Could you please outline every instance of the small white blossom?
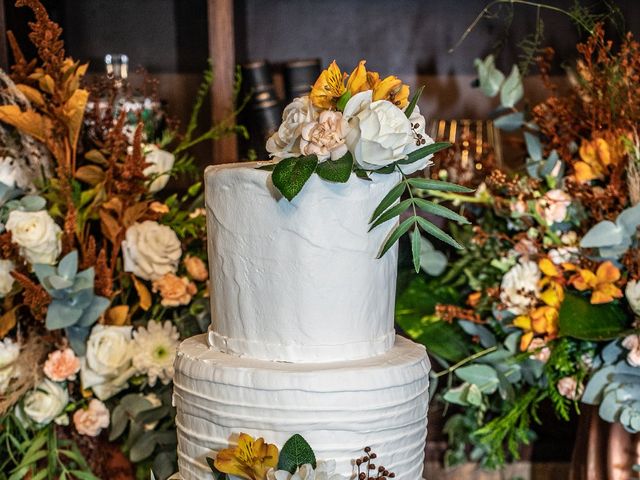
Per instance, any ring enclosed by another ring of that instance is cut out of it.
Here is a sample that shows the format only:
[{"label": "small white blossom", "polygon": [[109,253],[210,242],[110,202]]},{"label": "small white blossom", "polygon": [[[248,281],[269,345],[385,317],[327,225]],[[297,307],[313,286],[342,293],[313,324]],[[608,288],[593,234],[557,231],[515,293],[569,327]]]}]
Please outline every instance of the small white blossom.
[{"label": "small white blossom", "polygon": [[149,384],[153,387],[158,379],[164,384],[168,384],[173,379],[174,371],[173,365],[179,341],[179,334],[176,328],[168,320],[163,325],[155,321],[150,321],[145,328],[140,328],[134,332],[135,352],[133,358],[133,365],[140,373],[145,374],[149,377]]}]

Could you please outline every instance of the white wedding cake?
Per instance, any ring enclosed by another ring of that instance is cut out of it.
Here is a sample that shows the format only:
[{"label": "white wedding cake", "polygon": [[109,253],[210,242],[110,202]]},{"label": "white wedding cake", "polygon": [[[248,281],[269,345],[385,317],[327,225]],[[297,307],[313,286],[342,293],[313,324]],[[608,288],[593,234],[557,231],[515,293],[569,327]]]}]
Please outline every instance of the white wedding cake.
[{"label": "white wedding cake", "polygon": [[422,479],[426,432],[430,365],[424,347],[394,335],[394,310],[397,258],[397,244],[379,260],[375,257],[394,225],[394,221],[368,232],[372,211],[400,178],[395,175],[373,175],[370,182],[352,176],[347,183],[326,182],[314,174],[293,201],[283,198],[271,182],[271,174],[254,162],[210,167],[205,174],[212,323],[208,334],[190,338],[181,344],[175,366],[174,391],[180,476],[185,480],[213,478],[206,460],[235,442],[240,432],[268,439],[279,447],[295,433],[303,435],[320,459],[335,459],[337,473],[349,476],[354,472],[353,461],[366,445],[373,448],[381,462],[401,480]]}]

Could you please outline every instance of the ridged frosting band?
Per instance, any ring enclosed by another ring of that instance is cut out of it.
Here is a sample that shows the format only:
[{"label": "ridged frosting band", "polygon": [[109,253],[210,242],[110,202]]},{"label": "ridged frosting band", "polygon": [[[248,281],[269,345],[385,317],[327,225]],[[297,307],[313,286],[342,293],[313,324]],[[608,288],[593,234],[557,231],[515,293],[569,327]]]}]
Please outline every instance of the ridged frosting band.
[{"label": "ridged frosting band", "polygon": [[394,471],[399,480],[419,480],[422,474],[427,421],[429,371],[430,365],[424,348],[398,336],[394,347],[384,355],[362,360],[329,363],[301,364],[269,362],[233,357],[208,348],[206,334],[185,340],[179,348],[174,381],[174,403],[177,408],[178,453],[180,473],[184,480],[208,479],[212,478],[205,458],[228,446],[240,432],[262,437],[280,447],[294,433],[301,433],[312,446],[320,459],[336,459],[339,473],[347,475],[353,472],[351,461],[362,455],[362,448],[369,445],[379,454],[379,462]]},{"label": "ridged frosting band", "polygon": [[212,347],[229,354],[265,360],[296,362],[324,362],[364,358],[381,354],[392,347],[397,259],[397,244],[380,259],[376,258],[394,223],[390,221],[369,232],[369,220],[376,206],[398,181],[398,175],[372,175],[373,181],[361,180],[354,175],[344,184],[328,182],[314,174],[291,202],[283,198],[271,183],[270,172],[256,169],[257,162],[208,167],[205,175],[212,318],[209,340]]}]

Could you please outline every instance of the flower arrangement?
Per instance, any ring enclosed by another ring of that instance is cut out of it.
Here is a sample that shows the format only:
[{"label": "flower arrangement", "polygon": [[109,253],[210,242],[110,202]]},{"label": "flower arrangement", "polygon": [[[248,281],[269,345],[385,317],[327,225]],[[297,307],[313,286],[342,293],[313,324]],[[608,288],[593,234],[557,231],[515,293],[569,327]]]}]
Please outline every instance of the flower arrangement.
[{"label": "flower arrangement", "polygon": [[445,142],[434,142],[425,132],[426,122],[417,105],[422,88],[409,100],[410,88],[394,75],[381,79],[379,73],[367,70],[363,59],[350,75],[341,71],[335,61],[318,77],[309,95],[294,100],[284,109],[282,125],[267,141],[266,149],[278,163],[259,167],[271,170],[273,183],[286,199],[291,201],[314,173],[328,182],[345,183],[354,175],[362,181],[372,181],[378,174],[395,174],[400,180],[376,208],[370,220],[372,229],[409,211],[411,215],[395,226],[380,250],[379,257],[383,256],[402,235],[412,230],[412,247],[415,270],[420,270],[421,230],[457,248],[462,248],[453,238],[417,212],[422,211],[467,224],[466,218],[438,204],[411,194],[409,198],[399,202],[400,197],[413,188],[462,193],[472,192],[469,188],[442,181],[408,176],[433,164],[430,160],[434,153],[451,146]]},{"label": "flower arrangement", "polygon": [[377,454],[369,447],[365,447],[363,456],[353,460],[354,470],[354,475],[348,477],[335,473],[336,465],[335,460],[317,460],[313,449],[301,435],[296,434],[287,440],[280,451],[275,444],[267,444],[263,438],[256,439],[245,433],[241,433],[238,438],[237,446],[221,450],[214,458],[207,457],[207,461],[216,479],[223,480],[345,480],[356,478],[360,480],[373,480],[379,478],[395,478],[395,473],[389,471],[382,465],[376,465],[372,462],[377,459]]},{"label": "flower arrangement", "polygon": [[399,296],[397,320],[407,332],[427,346],[442,368],[431,375],[434,383],[442,379],[436,398],[452,407],[445,426],[451,444],[445,460],[451,465],[472,459],[492,468],[519,457],[519,446],[532,441],[541,402],[550,402],[560,420],[580,411],[580,402],[597,405],[602,420],[620,423],[630,433],[640,432],[637,390],[640,384],[638,318],[640,265],[638,259],[640,141],[637,130],[640,121],[639,84],[629,79],[640,79],[640,45],[629,33],[620,40],[618,49],[605,37],[602,23],[587,24],[589,37],[577,46],[579,59],[569,75],[570,92],[561,94],[548,75],[553,52],[541,48],[538,62],[542,77],[550,92],[548,99],[520,110],[524,93],[517,65],[508,77],[497,69],[492,56],[476,61],[480,89],[489,96],[500,96],[495,125],[520,137],[526,163],[522,170],[509,174],[494,170],[471,199],[447,192],[434,192],[440,199],[463,207],[475,226],[452,227],[453,236],[468,245],[467,251],[451,257],[448,266],[433,276],[416,277]]},{"label": "flower arrangement", "polygon": [[204,213],[200,183],[193,184],[184,195],[159,195],[173,176],[194,173],[195,167],[187,149],[200,142],[244,131],[229,119],[196,136],[198,113],[212,81],[211,71],[207,71],[185,134],[171,128],[156,134],[136,116],[122,112],[97,111],[94,96],[106,96],[105,85],[91,91],[82,82],[88,66],[66,56],[59,26],[51,20],[38,0],[19,0],[15,5],[29,7],[35,14],[29,37],[37,49],[38,59],[26,60],[12,35],[8,34],[15,61],[10,74],[0,71],[0,465],[3,478],[134,478],[133,464],[146,473],[151,468],[162,480],[175,472],[175,429],[170,399],[173,362],[179,339],[204,331],[209,323]]}]

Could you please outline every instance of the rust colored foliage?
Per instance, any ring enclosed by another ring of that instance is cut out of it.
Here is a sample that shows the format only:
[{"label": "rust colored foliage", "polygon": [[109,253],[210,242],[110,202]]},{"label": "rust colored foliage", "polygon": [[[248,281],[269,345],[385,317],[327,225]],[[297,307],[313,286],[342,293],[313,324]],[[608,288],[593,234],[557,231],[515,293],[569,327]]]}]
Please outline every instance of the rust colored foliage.
[{"label": "rust colored foliage", "polygon": [[14,278],[23,288],[23,302],[31,311],[34,318],[39,321],[43,321],[47,312],[47,308],[51,301],[51,297],[41,285],[35,282],[26,275],[17,271],[10,272]]}]

